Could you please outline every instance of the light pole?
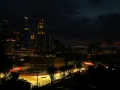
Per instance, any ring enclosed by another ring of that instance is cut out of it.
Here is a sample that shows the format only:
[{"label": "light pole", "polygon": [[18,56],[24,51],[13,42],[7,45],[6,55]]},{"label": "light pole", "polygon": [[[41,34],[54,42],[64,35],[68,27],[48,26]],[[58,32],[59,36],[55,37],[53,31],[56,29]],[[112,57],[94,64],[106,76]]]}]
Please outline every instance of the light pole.
[{"label": "light pole", "polygon": [[37,71],[37,88],[38,86],[38,69]]},{"label": "light pole", "polygon": [[38,65],[36,68],[37,72],[36,70],[37,78],[37,88],[38,86],[38,81],[39,83],[38,77],[39,73],[38,69]]}]

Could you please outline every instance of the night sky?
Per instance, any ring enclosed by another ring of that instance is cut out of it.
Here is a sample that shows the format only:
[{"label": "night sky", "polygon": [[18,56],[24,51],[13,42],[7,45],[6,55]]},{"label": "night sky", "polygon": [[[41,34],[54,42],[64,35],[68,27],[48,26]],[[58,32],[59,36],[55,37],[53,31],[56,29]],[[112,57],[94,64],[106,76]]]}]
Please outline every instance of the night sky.
[{"label": "night sky", "polygon": [[52,35],[53,40],[59,39],[62,40],[63,44],[67,45],[68,46],[73,46],[84,45],[88,46],[89,43],[95,42],[99,42],[105,44],[108,38],[109,39],[113,40],[115,45],[119,45],[120,39],[120,0],[0,0],[0,30],[2,30],[2,24],[5,19],[9,20],[10,26],[14,26],[15,25],[19,27],[19,28],[22,27],[23,22],[23,18],[24,16],[28,17],[31,30],[36,33],[37,33],[37,29],[38,21],[42,19],[44,19],[45,25],[45,32],[51,35]]}]

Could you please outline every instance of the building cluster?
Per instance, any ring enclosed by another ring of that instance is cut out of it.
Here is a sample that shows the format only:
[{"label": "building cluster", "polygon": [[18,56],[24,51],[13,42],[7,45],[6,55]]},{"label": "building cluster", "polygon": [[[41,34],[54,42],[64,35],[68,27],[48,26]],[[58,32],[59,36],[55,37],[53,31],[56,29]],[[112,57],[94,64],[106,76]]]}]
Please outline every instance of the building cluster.
[{"label": "building cluster", "polygon": [[21,29],[17,29],[19,28],[16,26],[12,26],[10,30],[9,27],[9,22],[8,20],[4,20],[3,23],[3,29],[0,36],[1,40],[1,44],[4,44],[6,47],[6,52],[9,53],[28,53],[26,52],[37,54],[48,53],[57,52],[61,52],[62,50],[62,46],[63,46],[60,40],[54,40],[54,45],[52,45],[52,40],[51,35],[45,33],[44,28],[44,21],[43,19],[38,22],[38,27],[37,34],[31,30],[29,23],[29,21],[28,17],[24,17],[23,20],[23,25]]}]

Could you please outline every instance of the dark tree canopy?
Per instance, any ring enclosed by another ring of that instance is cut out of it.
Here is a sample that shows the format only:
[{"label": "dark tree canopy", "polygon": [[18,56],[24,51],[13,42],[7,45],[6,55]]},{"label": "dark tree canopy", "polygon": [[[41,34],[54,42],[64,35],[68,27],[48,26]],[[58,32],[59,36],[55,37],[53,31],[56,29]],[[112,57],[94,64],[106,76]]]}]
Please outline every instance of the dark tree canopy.
[{"label": "dark tree canopy", "polygon": [[1,44],[0,45],[0,57],[1,55],[0,64],[0,72],[6,73],[4,72],[9,72],[9,71],[12,67],[13,66],[13,62],[12,59],[9,58],[5,53],[5,45]]},{"label": "dark tree canopy", "polygon": [[55,74],[57,70],[57,68],[52,65],[53,66],[49,66],[47,69],[47,73],[50,74]]}]

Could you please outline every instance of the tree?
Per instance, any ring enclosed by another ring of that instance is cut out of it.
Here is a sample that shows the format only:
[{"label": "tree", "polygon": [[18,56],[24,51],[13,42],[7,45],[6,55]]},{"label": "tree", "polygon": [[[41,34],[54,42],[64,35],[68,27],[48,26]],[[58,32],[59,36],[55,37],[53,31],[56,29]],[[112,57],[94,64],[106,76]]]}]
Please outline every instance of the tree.
[{"label": "tree", "polygon": [[81,63],[79,61],[77,64],[76,62],[76,67],[79,71],[80,73]]},{"label": "tree", "polygon": [[6,76],[6,73],[10,71],[11,68],[12,70],[13,63],[12,59],[9,58],[5,53],[5,45],[4,44],[0,44],[0,55],[2,56],[0,60],[0,73],[4,73]]},{"label": "tree", "polygon": [[18,80],[20,73],[16,72],[12,72],[11,75],[11,80],[16,80],[14,81]]},{"label": "tree", "polygon": [[52,66],[50,66],[47,68],[47,72],[49,75],[51,79],[51,85],[53,82],[54,78],[54,74],[55,74],[57,70],[56,66],[55,68],[53,64]]},{"label": "tree", "polygon": [[12,59],[11,59],[7,56],[6,55],[2,55],[3,58],[0,60],[0,72],[5,73],[10,71],[10,69],[12,69],[13,64]]},{"label": "tree", "polygon": [[72,64],[68,64],[70,65],[66,65],[67,71],[69,78],[73,77],[72,76],[74,65]]},{"label": "tree", "polygon": [[61,74],[62,80],[65,76],[65,71],[67,71],[67,69],[65,65],[63,65],[59,67],[59,70]]},{"label": "tree", "polygon": [[20,80],[8,80],[1,84],[0,90],[32,90],[30,89],[31,87],[31,83],[28,82],[24,80],[18,79]]}]

